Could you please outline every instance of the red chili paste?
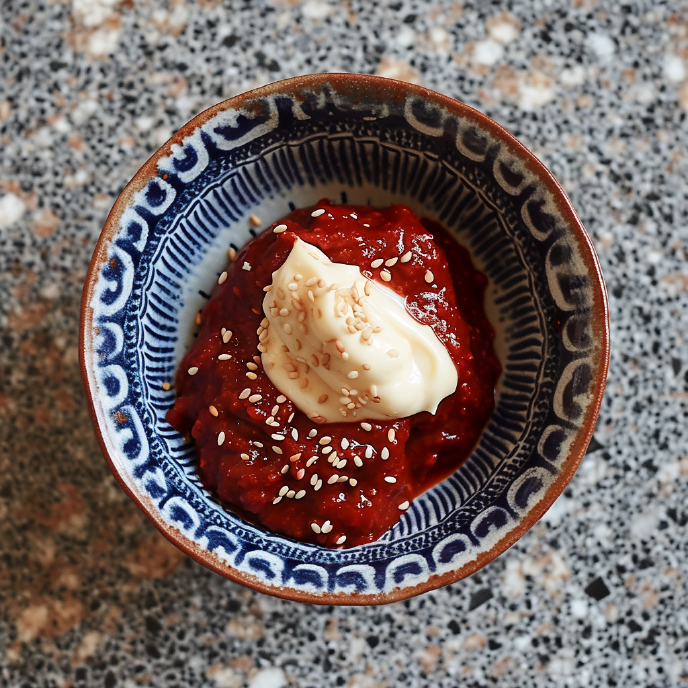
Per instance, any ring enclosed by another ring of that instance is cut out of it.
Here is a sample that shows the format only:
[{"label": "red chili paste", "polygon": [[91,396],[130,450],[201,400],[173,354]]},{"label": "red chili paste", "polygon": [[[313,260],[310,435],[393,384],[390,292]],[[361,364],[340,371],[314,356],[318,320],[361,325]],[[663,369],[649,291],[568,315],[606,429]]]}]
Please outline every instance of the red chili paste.
[{"label": "red chili paste", "polygon": [[[194,437],[200,478],[208,489],[241,514],[284,536],[329,547],[358,545],[374,541],[396,523],[414,498],[455,471],[468,458],[494,408],[494,388],[501,369],[493,347],[494,332],[482,308],[487,278],[473,267],[468,253],[436,221],[419,220],[407,206],[393,205],[387,210],[321,203],[311,208],[298,209],[247,244],[237,256],[201,314],[197,341],[184,359],[176,377],[177,400],[166,418],[180,433]],[[458,371],[457,390],[441,402],[435,415],[424,413],[388,422],[316,424],[280,394],[261,367],[258,330],[263,317],[264,288],[287,257],[297,236],[319,248],[334,262],[359,266],[363,274],[404,296],[409,313],[420,322],[430,326],[447,349]],[[411,250],[412,259],[391,266],[392,281],[382,283],[379,269],[370,267],[374,259],[400,257]],[[339,469],[327,460],[334,450],[338,455]],[[428,269],[434,274],[433,285],[424,281]],[[326,212],[313,219],[311,211],[322,207]],[[273,233],[277,224],[287,224],[287,231]],[[285,436],[277,442],[272,435]]]}]

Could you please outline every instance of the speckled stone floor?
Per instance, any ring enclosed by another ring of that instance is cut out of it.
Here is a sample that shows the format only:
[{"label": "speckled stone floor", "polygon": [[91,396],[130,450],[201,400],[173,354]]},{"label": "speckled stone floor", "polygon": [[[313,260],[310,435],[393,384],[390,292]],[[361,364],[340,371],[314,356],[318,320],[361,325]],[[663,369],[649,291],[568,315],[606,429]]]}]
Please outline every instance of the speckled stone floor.
[{"label": "speckled stone floor", "polygon": [[[534,0],[530,2],[318,0],[196,0],[1,0],[0,5],[0,686],[260,688],[342,686],[352,688],[482,686],[688,686],[688,210],[688,3],[673,1]],[[613,351],[607,394],[590,452],[560,501],[516,546],[477,575],[440,591],[382,608],[323,608],[293,604],[247,591],[198,566],[164,541],[118,487],[100,454],[83,400],[77,356],[77,329],[81,286],[100,227],[120,190],[146,158],[191,116],[215,102],[268,81],[314,71],[371,72],[418,82],[474,105],[505,125],[550,166],[570,195],[598,249],[610,293]]]}]

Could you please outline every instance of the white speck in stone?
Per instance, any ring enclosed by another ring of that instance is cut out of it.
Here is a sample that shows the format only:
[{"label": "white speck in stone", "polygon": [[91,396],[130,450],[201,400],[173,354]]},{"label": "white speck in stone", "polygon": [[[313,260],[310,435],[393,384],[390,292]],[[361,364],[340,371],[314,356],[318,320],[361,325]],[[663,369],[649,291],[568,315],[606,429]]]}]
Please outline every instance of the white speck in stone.
[{"label": "white speck in stone", "polygon": [[517,38],[519,34],[519,29],[515,21],[510,21],[499,18],[500,19],[495,18],[495,21],[488,22],[488,34],[493,40],[503,45],[507,45]]},{"label": "white speck in stone", "polygon": [[527,79],[519,84],[519,107],[525,111],[533,111],[542,107],[553,100],[556,95],[556,87],[554,81],[550,78],[541,73],[536,72]]},{"label": "white speck in stone", "polygon": [[149,131],[153,126],[155,122],[154,118],[150,116],[140,116],[134,120],[134,124],[139,131],[144,132]]},{"label": "white speck in stone", "polygon": [[664,77],[670,81],[677,83],[682,81],[686,78],[687,72],[685,64],[682,58],[674,54],[668,54],[664,56],[663,69]]},{"label": "white speck in stone", "polygon": [[571,613],[574,618],[582,619],[586,617],[588,613],[588,602],[584,599],[575,599],[571,601],[570,606]]},{"label": "white speck in stone", "polygon": [[8,193],[0,197],[0,228],[8,227],[19,220],[24,214],[26,210],[26,205],[19,197],[12,193]]},{"label": "white speck in stone", "polygon": [[609,61],[616,51],[616,46],[613,40],[607,34],[596,32],[591,32],[585,39],[588,46],[602,62]]},{"label": "white speck in stone", "polygon": [[573,68],[562,70],[559,77],[559,83],[566,88],[570,88],[582,85],[585,81],[586,75],[586,69],[581,65],[575,65]]},{"label": "white speck in stone", "polygon": [[284,688],[287,684],[287,679],[282,669],[278,667],[268,667],[261,670],[251,678],[248,684],[248,688]]},{"label": "white speck in stone", "polygon": [[416,34],[414,30],[408,25],[403,25],[399,30],[396,36],[396,41],[399,46],[404,48],[412,46],[416,41]]},{"label": "white speck in stone", "polygon": [[323,0],[309,0],[301,6],[301,11],[304,17],[314,20],[320,20],[325,18],[330,15],[331,8],[329,4]]},{"label": "white speck in stone", "polygon": [[475,44],[473,51],[473,59],[479,64],[489,66],[494,65],[502,56],[504,52],[502,45],[491,39],[486,39]]}]

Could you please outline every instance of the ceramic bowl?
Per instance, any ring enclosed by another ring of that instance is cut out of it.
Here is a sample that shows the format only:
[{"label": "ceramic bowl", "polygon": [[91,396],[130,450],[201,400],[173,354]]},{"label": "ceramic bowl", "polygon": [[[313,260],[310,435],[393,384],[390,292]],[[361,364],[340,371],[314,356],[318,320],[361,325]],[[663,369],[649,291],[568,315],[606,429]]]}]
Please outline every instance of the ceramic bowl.
[{"label": "ceramic bowl", "polygon": [[[591,242],[565,193],[544,165],[493,120],[461,103],[418,86],[372,76],[323,74],[295,78],[265,86],[212,107],[190,121],[141,168],[116,201],[97,244],[84,289],[81,329],[82,374],[96,430],[116,479],[165,536],[193,558],[226,577],[263,592],[295,600],[331,604],[374,604],[399,600],[456,581],[476,571],[515,542],[542,516],[571,478],[589,445],[601,401],[609,357],[608,309],[602,276]],[[355,204],[407,203],[420,215],[440,221],[471,251],[475,263],[490,278],[485,307],[496,330],[496,348],[503,365],[494,414],[471,458],[453,475],[418,498],[397,524],[376,543],[345,550],[332,550],[295,542],[250,524],[224,508],[203,488],[196,474],[193,448],[164,420],[175,394],[164,390],[191,339],[192,322],[225,265],[228,246],[240,247],[259,231],[297,207],[311,205],[323,197]],[[259,217],[263,227],[251,227],[250,215]]]}]

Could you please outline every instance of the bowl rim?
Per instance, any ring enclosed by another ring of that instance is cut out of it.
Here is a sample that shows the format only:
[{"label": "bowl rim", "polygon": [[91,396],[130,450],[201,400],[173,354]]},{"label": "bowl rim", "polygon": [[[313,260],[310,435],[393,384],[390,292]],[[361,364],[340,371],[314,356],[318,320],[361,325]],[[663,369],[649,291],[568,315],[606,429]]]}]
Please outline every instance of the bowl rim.
[{"label": "bowl rim", "polygon": [[[610,354],[610,334],[608,296],[597,254],[590,238],[565,191],[546,166],[507,130],[485,114],[455,99],[419,85],[374,75],[347,73],[320,73],[298,76],[274,82],[229,98],[201,112],[183,126],[145,162],[123,189],[109,212],[93,253],[84,284],[80,309],[79,354],[82,379],[89,412],[103,454],[120,486],[166,538],[193,559],[219,574],[256,591],[293,601],[327,605],[377,605],[403,600],[455,582],[473,574],[512,546],[542,517],[569,483],[582,460],[593,434],[606,383]],[[234,568],[187,538],[183,533],[162,519],[150,498],[132,490],[113,460],[104,432],[104,411],[97,401],[95,378],[90,363],[93,350],[93,313],[90,305],[96,283],[109,246],[118,229],[119,219],[134,195],[156,176],[158,160],[171,153],[172,147],[221,111],[243,107],[250,101],[287,91],[293,93],[309,88],[319,88],[327,84],[354,95],[373,89],[399,99],[414,95],[442,106],[451,114],[472,120],[502,143],[538,177],[549,192],[569,231],[591,276],[592,300],[591,319],[593,335],[598,345],[591,353],[596,374],[590,386],[590,401],[558,476],[535,506],[527,512],[517,525],[490,549],[459,568],[442,574],[434,574],[416,585],[375,594],[345,593],[313,593],[285,587],[275,587]]]}]

